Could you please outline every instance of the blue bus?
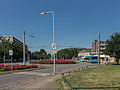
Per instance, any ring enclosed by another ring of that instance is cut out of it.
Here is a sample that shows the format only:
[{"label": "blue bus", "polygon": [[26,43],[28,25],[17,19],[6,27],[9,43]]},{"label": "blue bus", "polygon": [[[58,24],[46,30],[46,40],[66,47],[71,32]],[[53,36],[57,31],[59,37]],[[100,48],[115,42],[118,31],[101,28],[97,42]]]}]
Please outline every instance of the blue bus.
[{"label": "blue bus", "polygon": [[85,62],[98,63],[98,56],[85,56],[85,59],[84,57]]}]

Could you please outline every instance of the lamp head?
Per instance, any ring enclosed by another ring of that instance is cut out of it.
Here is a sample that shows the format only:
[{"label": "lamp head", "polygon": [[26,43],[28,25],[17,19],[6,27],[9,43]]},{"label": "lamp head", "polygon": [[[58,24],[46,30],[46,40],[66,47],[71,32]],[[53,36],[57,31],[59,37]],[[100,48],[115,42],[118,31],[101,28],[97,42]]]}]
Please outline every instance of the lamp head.
[{"label": "lamp head", "polygon": [[45,15],[47,13],[45,12],[41,13],[39,14],[41,15]]}]

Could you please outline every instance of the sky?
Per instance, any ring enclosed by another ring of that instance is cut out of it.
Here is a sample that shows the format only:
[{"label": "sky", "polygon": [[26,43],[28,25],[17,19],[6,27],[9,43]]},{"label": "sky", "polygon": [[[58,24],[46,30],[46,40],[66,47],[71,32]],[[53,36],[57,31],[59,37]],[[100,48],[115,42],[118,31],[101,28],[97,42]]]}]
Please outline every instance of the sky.
[{"label": "sky", "polygon": [[[120,0],[0,0],[0,35],[8,36],[7,35],[13,36],[22,41],[23,41],[23,33],[25,30],[26,36],[26,44],[30,45],[30,50],[34,51],[39,50],[43,48],[48,52],[52,51],[51,50],[51,46],[53,39],[52,14],[48,14],[41,16],[40,17],[40,13],[50,11],[54,11],[55,15],[55,41],[57,46],[57,50],[64,48],[68,48],[71,46],[75,48],[77,47],[86,48],[91,48],[91,44],[94,40],[98,40],[99,31],[101,34],[101,40],[106,40],[110,38],[110,35],[116,32],[120,32]],[[31,38],[30,35],[34,35],[34,38]]]}]

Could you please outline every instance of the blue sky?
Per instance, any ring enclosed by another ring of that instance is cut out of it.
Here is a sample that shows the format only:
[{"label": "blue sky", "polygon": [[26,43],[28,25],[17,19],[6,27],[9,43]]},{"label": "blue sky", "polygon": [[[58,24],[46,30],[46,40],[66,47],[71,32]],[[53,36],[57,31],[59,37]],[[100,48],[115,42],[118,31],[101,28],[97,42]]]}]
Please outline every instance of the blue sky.
[{"label": "blue sky", "polygon": [[[101,40],[107,40],[111,34],[115,32],[119,32],[120,30],[120,0],[0,0],[0,34],[3,35],[11,35],[16,37],[17,39],[22,40],[23,36],[23,32],[26,31],[26,39],[28,35],[33,35],[36,37],[32,38],[29,37],[28,41],[29,45],[35,47],[30,49],[33,50],[39,50],[40,48],[44,48],[48,51],[50,51],[52,40],[52,14],[48,14],[43,16],[40,16],[40,12],[53,11],[55,12],[55,39],[57,46],[62,46],[57,49],[65,48],[64,46],[82,47],[89,48],[91,47],[91,43],[96,39],[98,39],[98,33],[100,30],[101,34]],[[48,47],[42,47],[44,46],[42,45],[46,46]]]}]

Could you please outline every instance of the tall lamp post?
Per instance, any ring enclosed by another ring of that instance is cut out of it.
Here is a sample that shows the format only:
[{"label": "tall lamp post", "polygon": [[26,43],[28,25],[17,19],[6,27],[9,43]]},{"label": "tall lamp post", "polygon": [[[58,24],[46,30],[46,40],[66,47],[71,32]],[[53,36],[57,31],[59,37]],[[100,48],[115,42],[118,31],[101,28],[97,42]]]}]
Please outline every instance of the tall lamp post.
[{"label": "tall lamp post", "polygon": [[52,13],[53,17],[53,40],[52,47],[52,51],[54,55],[54,75],[56,72],[55,59],[55,54],[56,46],[55,41],[55,37],[54,24],[54,12],[52,11],[47,11],[49,12],[44,12],[40,13],[40,15],[44,15],[47,14]]}]

